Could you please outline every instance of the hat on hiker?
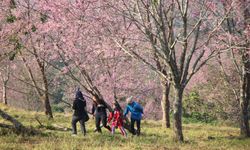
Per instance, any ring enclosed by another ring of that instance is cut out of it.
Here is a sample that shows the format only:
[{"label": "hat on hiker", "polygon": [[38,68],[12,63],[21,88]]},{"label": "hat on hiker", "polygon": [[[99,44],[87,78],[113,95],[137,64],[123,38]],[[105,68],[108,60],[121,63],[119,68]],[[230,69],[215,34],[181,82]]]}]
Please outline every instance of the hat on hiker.
[{"label": "hat on hiker", "polygon": [[132,98],[134,97],[131,96],[127,98],[126,101],[128,104],[132,103]]},{"label": "hat on hiker", "polygon": [[79,88],[78,89],[76,93],[76,97],[77,99],[81,99],[84,100],[83,95]]}]

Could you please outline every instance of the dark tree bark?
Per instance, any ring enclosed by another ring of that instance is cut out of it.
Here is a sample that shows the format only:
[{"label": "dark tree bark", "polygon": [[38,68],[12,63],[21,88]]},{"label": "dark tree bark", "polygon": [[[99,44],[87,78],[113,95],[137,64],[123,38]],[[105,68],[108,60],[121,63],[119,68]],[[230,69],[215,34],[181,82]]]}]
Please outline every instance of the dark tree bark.
[{"label": "dark tree bark", "polygon": [[[242,50],[242,59],[241,57],[242,65],[241,84],[241,93],[240,104],[241,114],[240,127],[241,135],[245,137],[250,137],[249,124],[249,120],[248,111],[250,95],[250,58],[249,54],[250,42],[245,36],[245,40],[246,44],[244,45],[245,47],[246,48]],[[244,29],[247,30],[248,25],[249,27],[250,12],[249,8],[246,6],[248,6],[248,2],[246,0],[242,0],[241,3],[242,7],[241,9],[243,13],[244,21]]]},{"label": "dark tree bark", "polygon": [[163,79],[161,80],[162,92],[162,98],[161,103],[163,115],[163,127],[170,128],[170,102],[169,98],[170,88],[170,82],[165,79]]},{"label": "dark tree bark", "polygon": [[49,97],[49,92],[48,87],[49,87],[47,78],[46,76],[44,67],[43,67],[39,65],[42,73],[42,77],[44,85],[44,93],[43,98],[45,109],[45,116],[46,114],[49,118],[53,118],[52,110],[51,107]]},{"label": "dark tree bark", "polygon": [[184,139],[182,129],[182,101],[183,93],[183,89],[179,88],[181,87],[175,86],[175,100],[173,105],[174,117],[174,126],[173,124],[175,135],[175,139],[178,141],[184,141]]},{"label": "dark tree bark", "polygon": [[246,137],[250,137],[249,124],[249,120],[248,111],[250,95],[250,58],[248,54],[244,54],[242,57],[243,64],[242,69],[241,87],[241,91],[240,106],[240,114],[241,112],[240,121],[240,130],[241,136]]}]

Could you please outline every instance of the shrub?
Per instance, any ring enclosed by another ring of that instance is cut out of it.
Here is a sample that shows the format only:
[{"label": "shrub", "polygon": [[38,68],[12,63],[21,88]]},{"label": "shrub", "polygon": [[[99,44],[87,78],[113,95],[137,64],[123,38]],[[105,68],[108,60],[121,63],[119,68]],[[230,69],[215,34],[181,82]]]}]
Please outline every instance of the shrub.
[{"label": "shrub", "polygon": [[13,15],[12,14],[8,16],[7,15],[6,22],[9,23],[14,23],[15,22],[17,18]]},{"label": "shrub", "polygon": [[57,112],[61,113],[64,112],[64,108],[62,106],[56,105],[52,105],[52,110],[53,112]]},{"label": "shrub", "polygon": [[213,114],[214,105],[201,99],[198,93],[198,92],[195,91],[190,93],[184,98],[183,105],[183,116],[184,118],[185,116],[187,124],[189,122],[199,122],[210,123],[216,120],[216,116],[215,118]]}]

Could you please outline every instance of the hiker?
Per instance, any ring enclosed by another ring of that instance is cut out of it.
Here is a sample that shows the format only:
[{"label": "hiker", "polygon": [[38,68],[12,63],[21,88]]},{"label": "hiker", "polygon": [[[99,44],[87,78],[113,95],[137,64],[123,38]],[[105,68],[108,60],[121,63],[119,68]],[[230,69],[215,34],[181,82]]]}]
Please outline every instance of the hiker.
[{"label": "hiker", "polygon": [[79,121],[81,128],[81,130],[84,136],[86,135],[86,131],[85,122],[87,122],[89,119],[89,117],[86,110],[86,101],[83,96],[83,95],[79,88],[76,93],[75,100],[74,100],[72,108],[74,109],[74,111],[72,119],[72,134],[73,136],[77,134],[77,130],[76,123]]},{"label": "hiker", "polygon": [[113,135],[115,131],[115,128],[119,128],[123,136],[127,137],[127,134],[123,126],[123,113],[122,115],[121,109],[117,103],[115,102],[114,101],[113,106],[114,111],[112,113],[111,111],[108,118],[108,122],[111,126],[111,131]]},{"label": "hiker", "polygon": [[[126,103],[127,101],[127,105],[124,112],[124,116],[126,117],[126,116],[130,111],[131,115],[131,130],[133,135],[135,135],[139,136],[140,134],[140,125],[143,113],[143,109],[141,105],[138,103],[132,100],[132,97],[128,97],[130,98],[127,98]],[[134,124],[135,126],[135,123],[136,121],[137,129],[135,132]]]},{"label": "hiker", "polygon": [[101,131],[102,133],[100,124],[102,121],[102,126],[109,130],[110,132],[111,130],[112,129],[108,126],[107,125],[107,115],[106,111],[107,107],[105,103],[99,104],[95,101],[93,101],[92,114],[95,115],[95,120],[96,128],[97,132],[101,133]]}]

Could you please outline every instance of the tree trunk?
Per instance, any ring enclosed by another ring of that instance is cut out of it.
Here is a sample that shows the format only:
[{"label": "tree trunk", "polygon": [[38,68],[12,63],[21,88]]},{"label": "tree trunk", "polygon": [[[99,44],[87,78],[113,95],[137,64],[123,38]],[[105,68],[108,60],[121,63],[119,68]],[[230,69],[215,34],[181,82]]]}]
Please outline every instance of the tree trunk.
[{"label": "tree trunk", "polygon": [[173,107],[174,113],[174,123],[173,128],[174,126],[175,140],[183,143],[184,139],[182,131],[182,101],[183,93],[183,89],[179,88],[180,87],[175,86],[175,98]]},{"label": "tree trunk", "polygon": [[42,75],[44,86],[44,95],[43,97],[45,109],[45,116],[46,114],[49,118],[53,118],[53,116],[52,111],[49,99],[49,97],[48,84],[47,79],[45,74],[45,70],[43,69],[41,69],[42,73]]},{"label": "tree trunk", "polygon": [[46,75],[44,61],[40,60],[39,56],[38,55],[37,51],[33,46],[34,54],[34,55],[38,64],[39,68],[41,72],[43,83],[43,94],[42,98],[44,103],[45,111],[45,115],[46,115],[50,118],[48,119],[53,118],[53,116],[50,103],[49,98],[48,86],[49,87],[48,81]]},{"label": "tree trunk", "polygon": [[161,82],[162,90],[162,98],[161,103],[163,116],[162,120],[163,122],[162,126],[168,128],[170,128],[170,103],[169,99],[170,87],[170,83],[164,79],[163,78]]},{"label": "tree trunk", "polygon": [[[26,60],[21,52],[21,51],[19,52],[23,62],[24,62],[26,68],[30,78],[37,93],[40,98],[41,101],[43,102],[45,110],[45,116],[46,114],[49,118],[53,118],[53,116],[51,108],[49,99],[48,84],[44,68],[43,64],[39,61],[37,60],[39,68],[40,68],[43,81],[43,82],[44,87],[42,91],[41,89],[38,85],[33,74],[31,69],[28,65]],[[38,59],[37,56],[36,58]]]},{"label": "tree trunk", "polygon": [[4,82],[3,85],[3,104],[7,105],[8,104],[7,101],[7,82]]},{"label": "tree trunk", "polygon": [[241,87],[241,91],[240,106],[240,114],[241,112],[240,121],[240,132],[243,137],[250,137],[249,124],[248,109],[249,105],[250,91],[250,59],[248,54],[243,54],[242,59],[243,63],[242,70]]},{"label": "tree trunk", "polygon": [[47,115],[49,119],[53,118],[53,116],[50,103],[48,95],[45,93],[45,94],[42,98],[44,103],[45,113],[46,117]]}]

